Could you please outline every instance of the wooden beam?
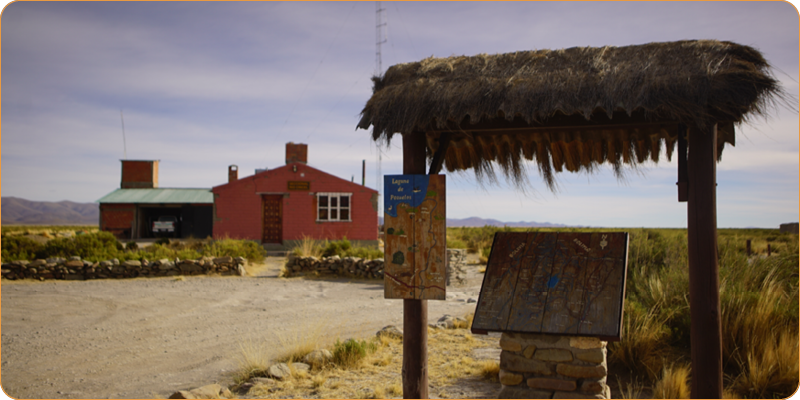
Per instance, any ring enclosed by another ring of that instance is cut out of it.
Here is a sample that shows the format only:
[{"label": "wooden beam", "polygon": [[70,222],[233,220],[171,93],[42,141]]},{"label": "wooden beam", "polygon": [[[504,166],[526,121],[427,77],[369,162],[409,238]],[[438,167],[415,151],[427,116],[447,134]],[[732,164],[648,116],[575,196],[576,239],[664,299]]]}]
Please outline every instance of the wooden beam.
[{"label": "wooden beam", "polygon": [[428,174],[429,175],[433,175],[438,174],[441,170],[450,141],[452,134],[449,132],[445,132],[441,134],[438,140],[439,144],[437,149],[433,157]]},{"label": "wooden beam", "polygon": [[716,198],[717,126],[702,130],[694,126],[690,127],[690,147],[688,157],[688,241],[691,330],[692,384],[691,393],[692,398],[718,399],[722,398],[722,342],[719,294],[719,274],[717,240]]},{"label": "wooden beam", "polygon": [[687,140],[686,136],[687,132],[687,126],[681,123],[678,128],[678,139],[677,143],[678,151],[677,155],[678,169],[678,180],[677,184],[678,188],[678,202],[686,202],[688,199],[688,181],[687,158]]},{"label": "wooden beam", "polygon": [[[404,311],[403,315],[404,321],[402,378],[403,382],[403,398],[408,399],[428,399],[427,346],[427,300],[404,299]],[[403,174],[425,174],[426,160],[426,141],[424,132],[413,132],[403,134]]]}]

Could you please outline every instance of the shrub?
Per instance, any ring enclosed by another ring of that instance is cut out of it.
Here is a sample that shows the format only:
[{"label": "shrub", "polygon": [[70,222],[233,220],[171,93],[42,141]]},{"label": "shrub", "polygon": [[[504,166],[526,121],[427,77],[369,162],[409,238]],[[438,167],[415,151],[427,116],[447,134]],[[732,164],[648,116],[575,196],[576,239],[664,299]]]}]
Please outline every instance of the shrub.
[{"label": "shrub", "polygon": [[384,258],[384,252],[378,248],[358,246],[353,247],[348,239],[345,238],[341,240],[328,242],[321,251],[321,255],[324,257],[328,257],[336,255],[340,257],[355,257],[369,259]]},{"label": "shrub", "polygon": [[349,339],[341,343],[338,339],[334,346],[333,357],[332,361],[336,364],[344,368],[350,368],[358,366],[367,355],[368,353],[372,353],[377,349],[377,345],[373,342],[362,340]]},{"label": "shrub", "polygon": [[322,255],[324,257],[329,257],[334,255],[338,255],[341,257],[345,256],[346,252],[351,249],[351,245],[350,241],[345,238],[341,240],[328,242],[328,243],[323,250]]},{"label": "shrub", "polygon": [[7,236],[2,238],[2,259],[6,261],[21,260],[29,260],[35,257],[36,253],[40,251],[43,246],[32,239],[22,236]]},{"label": "shrub", "polygon": [[129,242],[125,245],[125,249],[129,251],[134,251],[139,249],[139,247],[137,243],[133,241],[130,242]]},{"label": "shrub", "polygon": [[202,255],[217,257],[229,256],[234,257],[242,257],[251,262],[262,262],[266,256],[266,250],[259,244],[253,241],[247,240],[227,239],[216,240],[203,246]]},{"label": "shrub", "polygon": [[36,254],[36,258],[44,259],[54,257],[63,257],[78,256],[85,260],[94,261],[99,261],[122,257],[123,246],[110,232],[96,232],[91,234],[80,235],[73,238],[59,238],[48,241]]},{"label": "shrub", "polygon": [[446,247],[449,249],[466,249],[467,247],[466,243],[463,240],[447,237],[446,242]]}]

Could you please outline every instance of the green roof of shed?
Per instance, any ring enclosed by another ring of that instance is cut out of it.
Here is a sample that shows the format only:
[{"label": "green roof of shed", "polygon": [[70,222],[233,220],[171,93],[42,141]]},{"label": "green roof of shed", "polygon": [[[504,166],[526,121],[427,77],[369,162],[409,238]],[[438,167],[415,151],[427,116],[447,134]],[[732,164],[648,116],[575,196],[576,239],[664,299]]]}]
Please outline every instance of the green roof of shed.
[{"label": "green roof of shed", "polygon": [[158,204],[162,203],[179,204],[195,203],[198,204],[213,204],[213,193],[208,189],[159,188],[152,189],[118,189],[98,200],[98,203],[143,203]]}]

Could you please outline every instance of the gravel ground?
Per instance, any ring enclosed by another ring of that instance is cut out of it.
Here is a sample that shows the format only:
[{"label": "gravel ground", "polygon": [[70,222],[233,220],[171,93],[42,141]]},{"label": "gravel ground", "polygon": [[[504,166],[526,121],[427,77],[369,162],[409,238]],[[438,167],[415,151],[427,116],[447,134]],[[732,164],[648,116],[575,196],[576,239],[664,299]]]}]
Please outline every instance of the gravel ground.
[{"label": "gravel ground", "polygon": [[[308,329],[323,326],[330,338],[368,337],[384,326],[392,324],[402,327],[402,300],[384,300],[382,282],[341,279],[279,279],[276,275],[284,258],[268,257],[266,269],[256,277],[227,277],[145,278],[121,280],[63,281],[2,281],[0,293],[0,329],[2,340],[0,359],[0,383],[6,394],[15,398],[166,398],[177,390],[191,389],[211,383],[229,384],[241,343],[266,341],[279,352],[279,337],[286,338]],[[465,301],[470,298],[477,299],[482,277],[471,265],[469,279],[463,286],[448,287],[448,301],[429,301],[429,324],[446,314],[461,316],[474,311],[475,304]]]}]

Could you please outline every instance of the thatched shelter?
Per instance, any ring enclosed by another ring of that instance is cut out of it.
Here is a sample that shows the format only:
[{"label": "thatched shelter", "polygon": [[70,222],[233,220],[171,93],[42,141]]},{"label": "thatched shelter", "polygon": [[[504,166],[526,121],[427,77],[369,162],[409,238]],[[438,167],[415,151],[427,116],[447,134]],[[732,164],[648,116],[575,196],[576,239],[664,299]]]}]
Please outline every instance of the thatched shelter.
[{"label": "thatched shelter", "polygon": [[[374,77],[374,92],[363,110],[358,128],[373,127],[372,140],[388,142],[398,133],[403,136],[404,174],[428,173],[473,170],[478,177],[494,178],[494,167],[519,184],[526,182],[525,159],[535,163],[548,186],[553,187],[555,171],[591,171],[603,163],[610,163],[618,174],[626,164],[631,166],[651,160],[657,161],[663,148],[669,158],[678,144],[678,199],[687,202],[687,213],[692,356],[692,397],[722,398],[722,368],[716,216],[716,166],[725,143],[735,144],[735,126],[753,117],[765,116],[771,107],[788,99],[771,73],[767,60],[754,48],[729,42],[705,40],[647,44],[634,46],[525,51],[507,54],[429,58],[418,62],[391,66],[383,77]],[[427,305],[424,300],[404,299],[404,397],[427,397],[426,336]]]},{"label": "thatched shelter", "polygon": [[756,49],[729,42],[705,40],[658,43],[620,47],[576,47],[560,50],[523,51],[504,54],[431,58],[390,67],[383,77],[374,77],[374,92],[364,108],[358,128],[373,127],[372,136],[375,141],[390,141],[394,134],[417,131],[426,133],[428,158],[433,158],[440,145],[443,133],[449,133],[449,145],[442,162],[447,171],[474,170],[478,177],[492,174],[492,162],[496,163],[507,176],[519,182],[526,180],[522,160],[535,161],[543,178],[552,188],[554,172],[592,170],[599,164],[607,162],[619,173],[622,166],[658,160],[662,147],[670,159],[676,142],[679,123],[703,127],[718,123],[718,155],[722,153],[723,143],[735,144],[734,124],[742,123],[752,116],[764,116],[774,101],[783,97],[779,84],[771,75],[769,64]]}]

